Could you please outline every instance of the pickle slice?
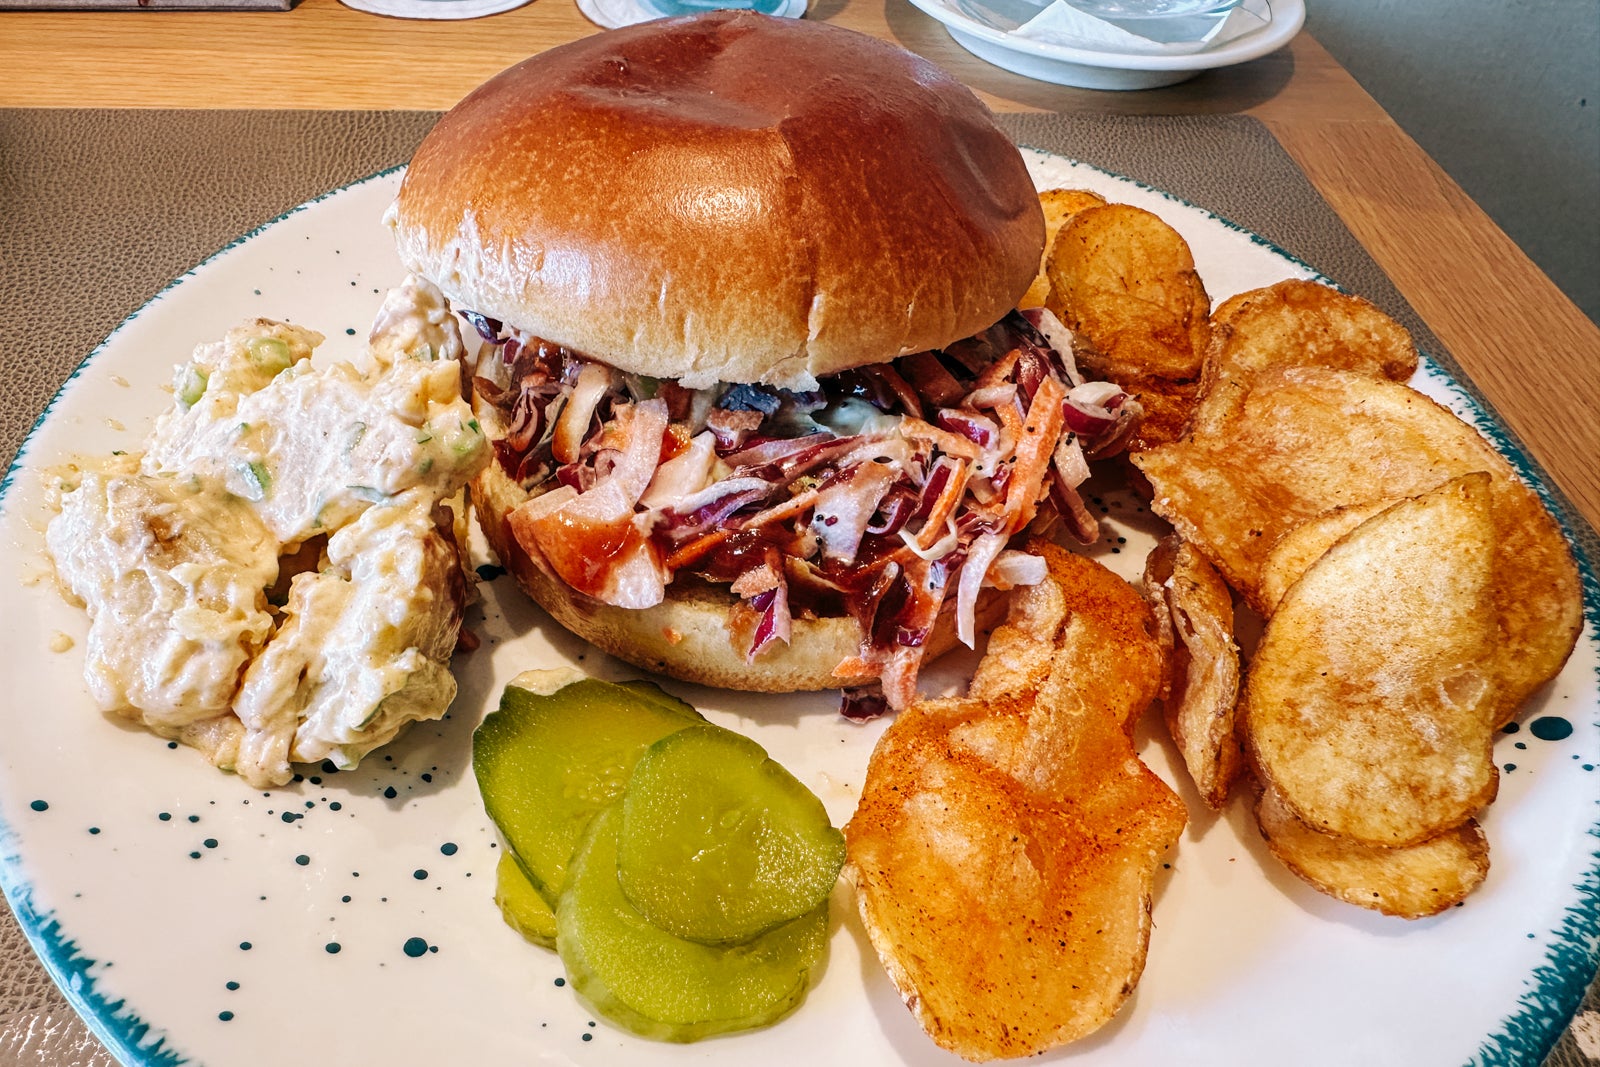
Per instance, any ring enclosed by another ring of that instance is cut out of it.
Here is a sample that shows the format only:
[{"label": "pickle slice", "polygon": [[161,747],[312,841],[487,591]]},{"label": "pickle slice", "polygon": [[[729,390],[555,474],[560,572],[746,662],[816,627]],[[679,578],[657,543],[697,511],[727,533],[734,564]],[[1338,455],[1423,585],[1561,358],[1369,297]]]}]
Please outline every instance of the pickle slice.
[{"label": "pickle slice", "polygon": [[668,693],[655,683],[644,679],[632,679],[614,683],[619,687],[629,691],[644,700],[659,704],[669,710],[675,710],[698,721],[705,721],[699,711],[690,704]]},{"label": "pickle slice", "polygon": [[624,897],[653,925],[685,939],[717,945],[748,940],[809,912],[827,901],[846,855],[843,835],[832,826],[822,802],[751,739],[707,724],[682,730],[655,742],[637,762],[620,803],[617,876]]},{"label": "pickle slice", "polygon": [[547,948],[554,948],[556,932],[555,915],[550,905],[531,882],[510,850],[502,852],[497,866],[495,900],[506,923],[527,940]]},{"label": "pickle slice", "polygon": [[619,807],[613,806],[595,816],[574,859],[557,910],[557,948],[573,988],[595,1011],[640,1036],[684,1043],[719,1033],[763,1026],[787,1014],[804,996],[811,973],[824,959],[827,942],[826,905],[747,943],[722,948],[677,938],[651,924],[623,898],[616,875]]},{"label": "pickle slice", "polygon": [[565,880],[568,865],[589,819],[623,792],[636,759],[656,740],[704,720],[693,708],[661,693],[582,677],[576,673],[528,672],[506,686],[498,709],[485,717],[473,736],[473,766],[486,809],[536,889],[554,906]]}]

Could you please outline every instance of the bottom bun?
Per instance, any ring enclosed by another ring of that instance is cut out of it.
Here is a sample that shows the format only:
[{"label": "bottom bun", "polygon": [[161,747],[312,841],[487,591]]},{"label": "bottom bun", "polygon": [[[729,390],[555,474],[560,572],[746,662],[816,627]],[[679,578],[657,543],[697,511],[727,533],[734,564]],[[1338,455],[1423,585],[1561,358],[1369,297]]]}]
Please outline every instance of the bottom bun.
[{"label": "bottom bun", "polygon": [[[560,625],[605,652],[638,667],[700,685],[753,692],[785,692],[836,689],[875,681],[873,676],[839,677],[834,669],[861,654],[862,630],[854,618],[794,618],[789,643],[775,642],[751,661],[734,642],[727,619],[735,600],[725,587],[682,577],[667,587],[664,601],[647,609],[622,609],[582,595],[538,566],[512,534],[506,516],[531,497],[492,462],[471,483],[472,502],[487,542],[524,591]],[[952,611],[946,610],[929,637],[925,663],[957,645]],[[985,627],[1003,616],[1008,595],[988,588],[978,600],[978,621]]]}]

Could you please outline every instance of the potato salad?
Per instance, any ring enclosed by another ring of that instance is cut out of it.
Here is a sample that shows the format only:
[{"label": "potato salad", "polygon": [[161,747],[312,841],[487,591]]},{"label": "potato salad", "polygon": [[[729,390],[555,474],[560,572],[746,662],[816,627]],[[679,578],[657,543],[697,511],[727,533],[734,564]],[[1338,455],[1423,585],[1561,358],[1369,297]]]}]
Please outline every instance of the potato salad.
[{"label": "potato salad", "polygon": [[441,717],[456,693],[449,666],[471,584],[459,544],[460,519],[445,505],[489,458],[485,437],[461,395],[461,338],[443,297],[430,283],[412,277],[386,297],[363,352],[353,361],[313,367],[311,356],[323,337],[311,330],[261,318],[235,328],[176,369],[173,404],[158,420],[142,452],[87,460],[57,474],[57,509],[45,536],[63,592],[89,612],[85,678],[97,705],[199,749],[210,761],[260,788],[289,782],[293,764],[328,760],[345,769],[393,738],[407,722]]}]

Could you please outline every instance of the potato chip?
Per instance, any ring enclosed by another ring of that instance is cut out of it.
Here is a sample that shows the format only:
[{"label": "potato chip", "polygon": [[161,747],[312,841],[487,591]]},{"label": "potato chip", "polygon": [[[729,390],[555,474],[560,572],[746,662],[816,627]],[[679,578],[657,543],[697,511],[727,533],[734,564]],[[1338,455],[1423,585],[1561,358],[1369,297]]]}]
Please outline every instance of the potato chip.
[{"label": "potato chip", "polygon": [[1278,539],[1262,565],[1257,599],[1262,611],[1270,615],[1284,594],[1308,567],[1318,559],[1335,543],[1371,517],[1396,502],[1392,500],[1378,500],[1368,503],[1334,508],[1296,527]]},{"label": "potato chip", "polygon": [[1084,344],[1077,354],[1078,365],[1087,376],[1113,381],[1129,391],[1148,409],[1169,408],[1163,418],[1146,420],[1130,444],[1133,451],[1177,438],[1196,399],[1209,332],[1210,299],[1195,268],[1191,252],[1181,235],[1152,213],[1126,205],[1110,204],[1078,211],[1069,218],[1052,244],[1045,268],[1051,286],[1047,305]]},{"label": "potato chip", "polygon": [[1493,798],[1498,780],[1492,754],[1493,685],[1486,664],[1496,635],[1491,588],[1495,559],[1490,476],[1475,472],[1381,512],[1333,546],[1294,583],[1267,623],[1250,665],[1245,736],[1255,774],[1308,827],[1374,845],[1397,847],[1417,844],[1462,823]]},{"label": "potato chip", "polygon": [[[1106,1023],[1131,994],[1143,970],[1150,932],[1153,877],[1187,821],[1181,800],[1135,755],[1125,724],[1141,711],[1157,690],[1159,654],[1148,628],[1149,611],[1135,590],[1093,562],[1045,545],[1051,576],[1015,597],[1020,611],[996,634],[998,650],[1024,647],[1023,638],[1051,649],[1053,666],[1043,678],[1032,669],[1007,681],[992,668],[985,675],[989,696],[920,701],[899,714],[873,751],[858,810],[845,828],[849,876],[872,944],[909,1009],[938,1045],[974,1061],[1034,1054],[1086,1035]],[[1137,679],[1126,664],[1147,665]]]},{"label": "potato chip", "polygon": [[1104,206],[1108,201],[1101,195],[1088,189],[1061,188],[1040,191],[1039,195],[1048,228],[1056,233],[1070,216],[1089,207]]},{"label": "potato chip", "polygon": [[1254,809],[1258,825],[1271,853],[1306,883],[1329,896],[1388,915],[1411,919],[1434,915],[1461,901],[1484,881],[1490,867],[1488,840],[1475,819],[1419,844],[1402,848],[1382,848],[1316,832],[1298,820],[1272,791],[1264,789]]},{"label": "potato chip", "polygon": [[1069,626],[1074,638],[1070,650],[1080,670],[1094,671],[1105,699],[1104,706],[1131,735],[1138,716],[1157,698],[1161,685],[1162,657],[1155,617],[1136,590],[1107,568],[1075,556],[1043,541],[1034,541],[1029,550],[1046,556],[1053,578],[1012,597],[1006,624],[994,629],[967,692],[974,700],[1052,692],[1067,680],[1060,659]]},{"label": "potato chip", "polygon": [[1098,194],[1088,190],[1064,188],[1040,190],[1039,197],[1046,224],[1046,238],[1038,275],[1018,306],[1024,308],[1045,306],[1049,291],[1049,281],[1045,271],[1051,245],[1066,220],[1074,213],[1085,208],[1105,204],[1106,200]]},{"label": "potato chip", "polygon": [[1496,557],[1493,597],[1500,632],[1492,658],[1498,698],[1492,719],[1503,725],[1535,689],[1560,671],[1582,625],[1579,574],[1560,528],[1511,467],[1476,431],[1437,403],[1405,385],[1346,371],[1296,366],[1263,370],[1253,381],[1236,414],[1222,428],[1198,429],[1187,439],[1131,457],[1153,487],[1152,508],[1207,557],[1229,584],[1265,615],[1261,593],[1262,568],[1273,546],[1289,531],[1331,508],[1412,497],[1461,474],[1481,470],[1491,474]]},{"label": "potato chip", "polygon": [[1166,657],[1161,699],[1168,729],[1205,804],[1220,811],[1242,763],[1240,747],[1235,737],[1235,714],[1240,682],[1239,656],[1233,635],[1233,608],[1231,595],[1222,579],[1195,549],[1174,535],[1163,539],[1147,557],[1144,574],[1144,591],[1157,618]]},{"label": "potato chip", "polygon": [[1408,332],[1367,300],[1312,281],[1288,280],[1233,296],[1214,310],[1194,425],[1214,426],[1237,408],[1251,379],[1265,368],[1299,365],[1348,370],[1396,381],[1408,381],[1417,369],[1419,356]]}]

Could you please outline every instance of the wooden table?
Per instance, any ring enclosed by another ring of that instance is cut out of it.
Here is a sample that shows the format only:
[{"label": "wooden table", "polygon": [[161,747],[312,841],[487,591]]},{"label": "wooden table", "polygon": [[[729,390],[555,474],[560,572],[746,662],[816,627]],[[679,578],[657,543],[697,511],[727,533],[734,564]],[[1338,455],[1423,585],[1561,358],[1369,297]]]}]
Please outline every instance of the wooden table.
[{"label": "wooden table", "polygon": [[[1591,524],[1600,524],[1600,329],[1590,322],[1307,33],[1268,57],[1162,89],[1125,94],[1076,90],[1030,81],[986,64],[957,47],[938,24],[901,0],[815,0],[810,16],[893,40],[941,65],[971,85],[996,110],[1096,111],[1135,114],[1252,114],[1267,126]],[[569,0],[538,0],[512,12],[463,22],[417,22],[367,15],[330,0],[307,0],[290,12],[5,13],[0,45],[0,106],[445,109],[493,72],[544,48],[598,31]]]}]

